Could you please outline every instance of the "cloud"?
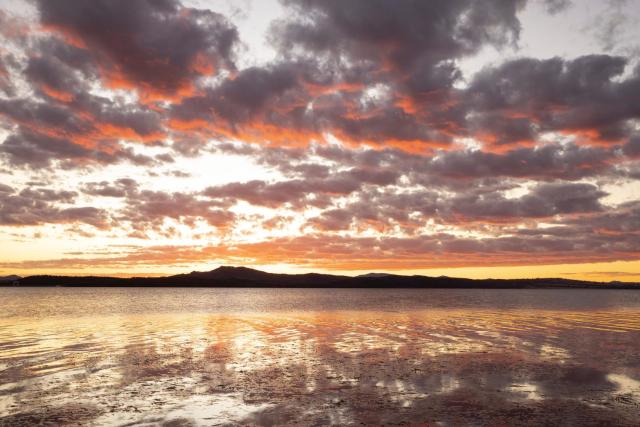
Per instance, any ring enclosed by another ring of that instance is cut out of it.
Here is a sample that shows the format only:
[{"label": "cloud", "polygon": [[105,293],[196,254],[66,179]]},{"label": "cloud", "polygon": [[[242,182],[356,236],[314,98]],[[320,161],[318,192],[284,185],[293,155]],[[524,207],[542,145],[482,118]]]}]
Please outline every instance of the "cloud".
[{"label": "cloud", "polygon": [[102,144],[99,148],[93,149],[63,137],[51,136],[44,132],[32,131],[28,129],[22,129],[8,136],[0,146],[0,155],[4,156],[10,165],[18,167],[24,167],[35,169],[46,167],[55,164],[64,169],[84,167],[94,164],[111,164],[126,160],[138,165],[150,165],[156,162],[148,156],[138,154],[130,147],[123,147],[117,142],[112,140]]},{"label": "cloud", "polygon": [[84,158],[88,158],[92,155],[89,150],[79,145],[74,144],[67,140],[48,136],[30,131],[24,131],[20,133],[15,133],[7,137],[4,142],[0,145],[0,152],[5,155],[11,165],[16,166],[28,165],[34,168],[39,168],[48,166],[54,160],[64,160]]},{"label": "cloud", "polygon": [[275,108],[279,100],[287,90],[291,89],[297,85],[297,77],[293,64],[280,64],[274,67],[268,68],[253,67],[240,71],[235,78],[226,80],[216,87],[203,92],[200,95],[184,99],[181,103],[172,107],[169,126],[178,131],[211,131],[214,135],[230,137],[236,135],[240,137],[251,133],[253,128],[263,128],[254,130],[259,138],[265,133],[267,128],[265,113]]},{"label": "cloud", "polygon": [[135,180],[128,178],[117,179],[113,185],[106,181],[98,182],[90,182],[84,185],[82,189],[83,193],[94,196],[107,197],[122,198],[128,196],[135,196],[138,188],[138,185]]},{"label": "cloud", "polygon": [[180,223],[192,226],[199,220],[219,229],[223,229],[233,224],[235,215],[225,209],[226,204],[206,199],[200,199],[196,194],[170,193],[159,191],[141,190],[137,182],[129,178],[122,178],[112,182],[105,181],[84,183],[79,189],[84,195],[101,198],[121,199],[122,203],[119,208],[112,207],[108,210],[85,206],[78,206],[78,192],[72,191],[27,187],[16,194],[14,189],[4,185],[0,187],[0,225],[15,226],[66,223],[85,223],[103,229],[108,226],[122,230],[132,229],[136,237],[147,238],[145,233],[151,231],[167,233],[163,222],[167,219],[172,219]]},{"label": "cloud", "polygon": [[514,148],[500,153],[488,152],[478,149],[441,150],[431,155],[410,153],[396,149],[354,149],[347,147],[316,145],[304,150],[291,148],[238,146],[227,144],[216,144],[213,148],[217,153],[248,156],[266,167],[275,168],[286,176],[304,178],[326,177],[331,171],[349,169],[385,171],[404,175],[409,181],[404,185],[457,188],[470,186],[469,181],[496,178],[506,178],[541,181],[565,180],[572,181],[593,177],[616,176],[616,165],[625,162],[625,158],[617,155],[620,148],[631,153],[632,146],[594,147],[569,143],[549,143],[535,147]]},{"label": "cloud", "polygon": [[623,152],[630,157],[636,158],[640,157],[640,136],[636,135],[629,139],[629,140],[623,147]]},{"label": "cloud", "polygon": [[[303,266],[333,268],[403,268],[631,259],[638,254],[638,207],[633,192],[621,193],[640,178],[638,134],[640,73],[632,57],[597,54],[543,59],[519,56],[488,65],[470,76],[459,68],[468,60],[482,60],[484,48],[517,48],[526,1],[415,0],[282,0],[285,13],[269,29],[266,42],[275,49],[269,61],[247,60],[237,28],[220,13],[187,7],[175,0],[108,1],[34,0],[36,21],[17,22],[0,13],[0,173],[11,179],[0,185],[0,225],[6,227],[57,224],[85,232],[84,223],[95,226],[92,232],[117,245],[128,238],[211,242],[209,246],[160,246],[94,262],[112,265],[202,262],[212,258],[244,263],[279,263],[286,259]],[[549,13],[570,12],[568,0],[534,0]],[[257,171],[226,170],[225,156],[239,157]]]},{"label": "cloud", "polygon": [[[292,9],[291,18],[281,23],[275,30],[282,49],[290,50],[300,47],[315,55],[324,53],[337,56],[347,54],[354,63],[360,60],[374,62],[378,65],[400,71],[413,71],[415,66],[426,60],[432,65],[437,65],[446,60],[474,53],[485,43],[502,44],[511,42],[518,38],[520,26],[516,13],[526,3],[522,1],[489,1],[481,5],[472,1],[437,1],[427,2],[382,0],[370,1],[362,0],[352,1],[347,4],[339,1],[285,0],[284,4]],[[449,77],[444,73],[444,81],[448,84]]]},{"label": "cloud", "polygon": [[211,226],[223,229],[233,224],[235,217],[233,213],[225,209],[225,204],[205,199],[199,199],[197,195],[181,193],[169,193],[160,191],[143,190],[139,191],[128,191],[126,195],[125,206],[117,216],[119,221],[129,223],[135,230],[144,231],[160,227],[165,219],[170,218],[185,224],[193,226],[196,220],[204,220]]},{"label": "cloud", "polygon": [[629,22],[629,15],[634,12],[624,7],[628,4],[627,0],[610,0],[605,3],[605,8],[601,10],[588,26],[583,29],[583,31],[592,33],[600,43],[604,51],[611,51],[617,48],[623,37],[625,27]]},{"label": "cloud", "polygon": [[[310,219],[307,224],[318,230],[327,231],[350,230],[365,230],[398,234],[399,229],[405,234],[417,234],[427,224],[450,227],[455,226],[468,230],[476,228],[482,229],[483,234],[498,235],[511,232],[509,228],[515,224],[525,224],[533,219],[555,221],[560,224],[576,215],[582,216],[604,212],[605,208],[600,201],[607,193],[590,184],[554,182],[538,185],[520,197],[507,197],[504,192],[496,188],[471,187],[465,191],[460,191],[454,195],[437,191],[421,190],[405,191],[401,194],[396,194],[393,189],[361,192],[338,208],[324,210],[321,214]],[[576,228],[575,234],[580,234]]]},{"label": "cloud", "polygon": [[[268,241],[227,245],[193,246],[157,246],[132,248],[123,254],[98,257],[51,259],[34,262],[5,262],[0,264],[4,268],[83,268],[89,266],[104,268],[142,266],[189,265],[216,260],[224,262],[263,265],[280,263],[284,260],[293,265],[304,267],[343,270],[406,269],[441,267],[563,264],[618,260],[635,260],[639,250],[638,239],[626,239],[622,242],[611,236],[594,237],[590,236],[573,237],[569,239],[546,236],[542,237],[501,237],[480,239],[462,238],[448,234],[424,235],[402,238],[358,237],[328,236],[316,233],[297,237],[272,239]],[[595,244],[600,245],[597,252],[585,249]]]},{"label": "cloud", "polygon": [[[481,5],[471,1],[424,2],[406,1],[351,1],[348,5],[335,1],[282,1],[291,11],[286,19],[273,26],[272,39],[287,60],[306,64],[315,71],[304,74],[309,103],[302,120],[295,123],[304,126],[317,140],[318,134],[329,133],[353,145],[397,146],[410,151],[423,151],[433,147],[447,146],[451,142],[450,133],[453,119],[460,114],[454,107],[452,84],[461,76],[453,60],[475,53],[485,44],[503,45],[517,41],[520,27],[516,14],[525,2],[490,1]],[[367,90],[376,85],[387,95],[371,97]]]},{"label": "cloud", "polygon": [[578,146],[574,144],[550,144],[539,147],[527,148],[518,148],[499,154],[487,152],[479,150],[451,151],[441,154],[431,161],[431,173],[442,177],[463,178],[477,178],[501,176],[542,180],[561,179],[571,180],[598,175],[606,172],[611,168],[614,157],[614,152],[600,147]]},{"label": "cloud", "polygon": [[138,89],[143,97],[153,99],[176,96],[176,94],[193,92],[193,79],[200,76],[214,74],[220,68],[233,68],[233,50],[238,38],[237,30],[221,15],[210,11],[184,8],[177,1],[169,0],[152,1],[144,0],[133,2],[122,0],[78,3],[70,0],[42,0],[37,2],[42,25],[62,35],[69,43],[93,52],[99,65],[101,77],[108,86]]},{"label": "cloud", "polygon": [[553,15],[564,11],[573,5],[571,0],[543,0],[543,3],[547,12]]},{"label": "cloud", "polygon": [[[81,76],[76,75],[75,68],[58,59],[53,55],[48,56],[39,56],[29,58],[25,71],[26,76],[34,83],[36,88],[42,96],[67,103],[71,102],[73,98],[77,96],[88,89],[87,85]],[[66,49],[75,49],[72,47],[66,47]]]},{"label": "cloud", "polygon": [[[97,228],[104,228],[108,226],[108,213],[103,210],[89,206],[75,206],[74,204],[77,193],[68,191],[59,191],[48,189],[37,189],[25,188],[17,194],[7,187],[4,191],[0,191],[0,226],[24,226],[63,223],[83,223],[91,225]],[[69,207],[70,203],[74,207]]]},{"label": "cloud", "polygon": [[624,203],[618,206],[617,209],[605,211],[591,217],[578,219],[574,217],[566,222],[571,225],[588,234],[603,234],[609,236],[616,236],[619,240],[621,244],[626,240],[631,239],[636,239],[640,233],[640,201],[636,200]]},{"label": "cloud", "polygon": [[[345,5],[339,2],[283,1],[290,11],[288,18],[275,24],[270,39],[280,49],[281,57],[277,63],[241,70],[237,76],[202,94],[186,99],[172,108],[172,128],[177,131],[198,131],[214,137],[226,137],[269,144],[292,145],[324,140],[327,133],[353,145],[397,146],[412,152],[450,145],[451,128],[462,113],[453,107],[452,85],[461,76],[453,60],[476,52],[486,43],[501,45],[517,40],[520,26],[516,13],[525,2],[491,1],[480,6],[472,1],[438,2],[389,1],[379,0],[373,6],[367,1],[355,1]],[[375,84],[392,96],[380,100],[366,91]]]},{"label": "cloud", "polygon": [[318,206],[326,205],[326,201],[322,196],[330,195],[335,196],[351,194],[367,184],[387,186],[395,182],[399,176],[396,172],[375,170],[357,169],[356,168],[334,174],[323,179],[296,179],[274,182],[268,182],[257,180],[241,183],[234,183],[211,187],[204,190],[203,194],[213,199],[227,199],[233,201],[242,200],[257,205],[271,207],[276,207],[287,204],[293,207]]},{"label": "cloud", "polygon": [[620,79],[627,64],[627,58],[605,55],[587,55],[571,60],[556,58],[544,60],[525,58],[509,61],[496,67],[486,68],[475,76],[463,96],[470,114],[468,128],[472,131],[488,134],[490,144],[513,144],[523,140],[534,140],[540,133],[552,131],[572,134],[588,144],[613,144],[625,139],[630,131],[630,120],[640,117],[640,109],[634,99],[640,92],[640,76],[637,71],[628,77]]},{"label": "cloud", "polygon": [[507,198],[502,194],[495,192],[472,192],[468,195],[463,193],[454,197],[447,209],[454,218],[460,216],[467,220],[472,219],[498,220],[505,219],[520,221],[529,218],[542,218],[557,215],[596,212],[602,211],[603,207],[599,200],[608,194],[592,184],[574,183],[546,183],[537,186],[528,193],[518,198]]}]

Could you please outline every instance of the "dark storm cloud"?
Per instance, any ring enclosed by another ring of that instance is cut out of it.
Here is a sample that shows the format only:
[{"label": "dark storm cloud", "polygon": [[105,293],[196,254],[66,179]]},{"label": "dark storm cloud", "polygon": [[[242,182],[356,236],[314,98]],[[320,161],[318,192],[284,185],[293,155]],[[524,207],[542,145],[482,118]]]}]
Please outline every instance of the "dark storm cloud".
[{"label": "dark storm cloud", "polygon": [[232,66],[232,51],[238,37],[236,29],[221,15],[208,11],[184,8],[175,0],[142,0],[133,2],[122,0],[75,1],[71,0],[37,0],[37,4],[43,25],[61,33],[71,42],[96,53],[105,79],[116,85],[127,86],[131,83],[151,91],[166,94],[189,86],[192,79],[203,73],[202,68]]},{"label": "dark storm cloud", "polygon": [[[488,67],[473,77],[466,89],[448,88],[443,92],[429,82],[429,73],[439,72],[441,65],[426,63],[426,72],[413,75],[384,71],[369,82],[383,84],[381,98],[372,102],[364,87],[341,81],[335,70],[326,72],[331,76],[326,85],[314,85],[308,71],[316,59],[296,57],[298,61],[245,70],[236,79],[224,82],[205,96],[191,98],[174,107],[173,118],[187,123],[177,129],[190,130],[189,121],[200,120],[196,127],[209,127],[222,132],[217,135],[261,142],[280,142],[281,134],[287,135],[283,142],[290,144],[323,139],[328,132],[351,145],[371,144],[383,147],[397,147],[407,151],[422,152],[431,147],[448,147],[455,137],[472,137],[491,147],[534,146],[543,132],[559,132],[590,144],[618,144],[624,141],[632,130],[632,120],[640,118],[640,110],[635,100],[640,94],[640,71],[636,70],[628,75],[623,75],[627,66],[627,58],[604,55],[587,55],[571,60],[556,58],[545,60],[526,58],[510,61],[496,67]],[[379,54],[387,51],[381,46],[369,52],[355,52],[360,55]],[[379,42],[377,36],[363,38],[368,43]],[[340,55],[352,52],[332,45]],[[305,7],[324,8],[310,3]],[[456,73],[449,63],[451,75]],[[383,95],[386,89],[391,95]]]},{"label": "dark storm cloud", "polygon": [[[498,46],[516,41],[521,27],[516,14],[525,2],[493,1],[482,3],[461,0],[428,2],[376,0],[375,5],[360,0],[351,2],[283,1],[292,13],[272,27],[271,41],[280,49],[280,57],[271,64],[243,69],[196,93],[184,93],[166,110],[141,106],[110,105],[110,101],[87,95],[78,79],[103,77],[89,65],[81,42],[74,46],[73,35],[91,44],[127,75],[148,78],[138,83],[146,90],[164,91],[169,86],[175,94],[178,87],[194,80],[198,74],[189,73],[200,52],[223,54],[228,64],[236,34],[221,16],[215,15],[216,25],[209,23],[210,13],[181,7],[169,0],[154,3],[142,1],[126,12],[126,19],[116,20],[117,13],[124,13],[125,2],[120,1],[90,6],[87,17],[81,14],[85,7],[72,8],[68,1],[39,2],[43,22],[69,38],[65,49],[57,38],[37,42],[40,47],[50,43],[52,54],[31,57],[25,72],[48,103],[65,102],[70,112],[67,122],[57,126],[85,128],[105,123],[111,127],[93,133],[93,139],[108,135],[141,141],[162,140],[171,131],[177,153],[197,155],[203,138],[237,139],[276,145],[303,145],[331,134],[351,145],[372,144],[381,148],[390,146],[413,152],[427,152],[435,147],[449,147],[456,136],[477,138],[489,145],[535,144],[541,131],[582,132],[590,138],[618,141],[628,134],[628,120],[637,116],[633,95],[637,90],[637,76],[617,81],[626,66],[625,58],[602,55],[585,56],[572,61],[523,59],[485,70],[473,79],[468,89],[453,89],[452,84],[461,76],[454,59],[475,53],[487,42]],[[86,110],[94,123],[86,123],[76,117]],[[376,84],[381,93],[374,95],[366,91]],[[73,62],[82,72],[67,73]],[[221,34],[234,33],[233,41],[225,39]],[[619,100],[615,109],[602,107]],[[209,24],[217,29],[205,36]],[[160,45],[169,35],[176,40]],[[550,7],[559,7],[559,2],[549,2]],[[128,45],[119,39],[135,40]],[[57,105],[59,116],[65,111]]]},{"label": "dark storm cloud", "polygon": [[270,100],[296,85],[296,74],[293,66],[289,64],[285,64],[269,69],[253,67],[242,71],[232,80],[226,80],[214,93],[217,102],[214,102],[215,110],[223,117],[233,121],[248,116],[263,108]]}]

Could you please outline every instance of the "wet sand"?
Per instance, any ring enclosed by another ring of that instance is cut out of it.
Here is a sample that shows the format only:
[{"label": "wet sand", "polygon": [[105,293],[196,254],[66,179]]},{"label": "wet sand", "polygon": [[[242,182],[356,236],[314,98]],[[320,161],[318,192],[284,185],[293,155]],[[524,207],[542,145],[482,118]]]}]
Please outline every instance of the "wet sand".
[{"label": "wet sand", "polygon": [[640,306],[618,295],[614,304],[599,304],[590,293],[587,303],[546,309],[532,300],[495,307],[491,297],[477,308],[430,302],[400,309],[391,302],[374,309],[364,301],[362,310],[335,309],[308,304],[300,308],[263,306],[254,299],[249,310],[229,302],[230,309],[209,311],[193,306],[188,295],[177,301],[178,292],[168,297],[177,306],[160,313],[132,309],[150,302],[144,297],[122,309],[96,310],[105,294],[84,306],[77,304],[59,316],[37,307],[56,305],[50,292],[37,301],[37,294],[28,294],[34,311],[25,316],[15,310],[27,298],[17,290],[8,306],[11,312],[0,319],[0,425],[137,425],[189,426],[194,425],[495,425],[640,426]]}]

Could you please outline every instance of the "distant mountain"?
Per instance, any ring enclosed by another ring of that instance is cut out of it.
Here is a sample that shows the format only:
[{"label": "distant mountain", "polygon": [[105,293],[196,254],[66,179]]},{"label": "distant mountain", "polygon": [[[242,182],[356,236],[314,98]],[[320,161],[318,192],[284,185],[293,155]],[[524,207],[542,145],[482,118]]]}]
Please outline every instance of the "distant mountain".
[{"label": "distant mountain", "polygon": [[0,283],[12,283],[20,279],[21,279],[21,277],[16,275],[11,275],[7,276],[0,276]]},{"label": "distant mountain", "polygon": [[4,285],[17,281],[20,286],[166,286],[193,287],[264,287],[307,288],[321,287],[334,288],[458,288],[462,289],[479,288],[513,289],[522,288],[595,288],[618,289],[640,289],[640,283],[610,282],[595,282],[555,278],[523,279],[493,279],[477,280],[442,276],[432,277],[418,275],[408,276],[380,273],[371,273],[354,277],[348,276],[310,273],[306,274],[274,274],[244,267],[232,267],[225,266],[206,272],[194,272],[163,277],[137,277],[129,278],[85,276],[64,276],[36,275],[0,283]]}]

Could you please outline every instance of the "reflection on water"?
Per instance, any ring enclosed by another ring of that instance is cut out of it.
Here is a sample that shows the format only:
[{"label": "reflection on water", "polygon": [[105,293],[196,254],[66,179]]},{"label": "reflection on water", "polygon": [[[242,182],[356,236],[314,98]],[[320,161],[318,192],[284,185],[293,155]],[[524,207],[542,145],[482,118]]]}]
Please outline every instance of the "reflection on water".
[{"label": "reflection on water", "polygon": [[339,290],[101,289],[0,289],[4,309],[0,316],[0,425],[223,425],[227,424],[288,425],[362,424],[495,425],[640,425],[640,301],[634,291],[499,291]]}]

